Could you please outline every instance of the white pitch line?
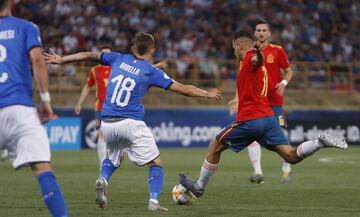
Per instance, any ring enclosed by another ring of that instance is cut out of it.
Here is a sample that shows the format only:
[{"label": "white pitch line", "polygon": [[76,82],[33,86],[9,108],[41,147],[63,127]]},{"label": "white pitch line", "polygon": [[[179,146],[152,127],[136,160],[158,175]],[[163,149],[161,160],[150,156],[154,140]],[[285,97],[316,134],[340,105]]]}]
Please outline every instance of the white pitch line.
[{"label": "white pitch line", "polygon": [[347,164],[354,164],[355,162],[350,160],[344,159],[343,159],[340,157],[322,157],[318,159],[319,162],[324,163],[332,163]]}]

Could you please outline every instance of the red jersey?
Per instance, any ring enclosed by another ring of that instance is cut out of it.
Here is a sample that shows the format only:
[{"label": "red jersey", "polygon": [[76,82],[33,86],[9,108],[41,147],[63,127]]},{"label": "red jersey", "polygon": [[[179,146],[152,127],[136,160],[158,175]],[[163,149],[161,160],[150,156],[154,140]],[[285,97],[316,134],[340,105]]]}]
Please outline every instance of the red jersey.
[{"label": "red jersey", "polygon": [[91,88],[94,84],[96,93],[95,98],[95,102],[94,107],[95,111],[101,112],[103,107],[104,102],[106,97],[106,90],[108,83],[109,76],[111,71],[111,67],[109,66],[98,65],[93,67],[92,67],[90,71],[87,83],[88,87]]},{"label": "red jersey", "polygon": [[236,121],[238,122],[256,119],[265,117],[269,116],[273,116],[273,110],[271,109],[269,101],[267,97],[268,85],[268,78],[267,71],[264,65],[257,67],[251,62],[251,58],[256,54],[253,50],[246,53],[244,58],[241,63],[238,74],[237,81],[238,101],[239,99],[237,117]]},{"label": "red jersey", "polygon": [[270,105],[275,106],[282,106],[284,101],[284,97],[276,93],[276,88],[275,90],[276,85],[282,81],[282,75],[280,70],[281,68],[284,70],[290,67],[290,64],[287,56],[285,51],[280,45],[270,44],[269,45],[262,49],[262,51],[265,57],[264,62],[264,64],[267,69],[269,76],[269,91],[268,96],[270,103]]}]

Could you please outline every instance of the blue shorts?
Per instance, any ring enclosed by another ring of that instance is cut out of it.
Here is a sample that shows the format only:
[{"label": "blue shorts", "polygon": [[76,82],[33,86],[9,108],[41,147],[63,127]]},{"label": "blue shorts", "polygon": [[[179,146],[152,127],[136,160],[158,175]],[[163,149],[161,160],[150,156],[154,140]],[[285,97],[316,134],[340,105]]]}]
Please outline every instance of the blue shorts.
[{"label": "blue shorts", "polygon": [[233,124],[223,129],[216,137],[217,141],[223,145],[229,148],[235,152],[239,152],[253,142],[256,141],[261,145],[269,150],[273,150],[273,147],[277,145],[288,145],[289,142],[282,130],[275,117],[275,116],[266,117]]},{"label": "blue shorts", "polygon": [[275,118],[277,119],[280,126],[281,127],[284,129],[287,129],[288,127],[285,116],[283,110],[281,106],[272,106],[272,109],[274,113]]}]

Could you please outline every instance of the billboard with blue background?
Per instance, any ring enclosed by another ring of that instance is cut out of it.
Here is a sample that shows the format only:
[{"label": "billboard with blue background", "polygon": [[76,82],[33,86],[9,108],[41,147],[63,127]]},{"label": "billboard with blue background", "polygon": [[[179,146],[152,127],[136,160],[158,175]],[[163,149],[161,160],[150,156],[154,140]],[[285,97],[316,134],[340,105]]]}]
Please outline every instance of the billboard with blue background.
[{"label": "billboard with blue background", "polygon": [[[228,110],[224,109],[147,109],[144,120],[150,128],[159,147],[207,147],[208,144],[222,128],[233,122],[235,117],[229,115]],[[297,111],[287,112],[286,116],[289,127],[287,134],[291,143],[296,145],[306,140],[313,139],[322,131],[327,131],[344,136],[350,145],[360,145],[360,111],[332,111],[312,110],[310,111]],[[94,111],[90,109],[83,109],[80,116],[76,116],[72,109],[55,109],[55,113],[59,115],[58,123],[53,121],[49,122],[53,127],[48,130],[53,150],[64,149],[71,150],[79,148],[95,148],[97,131],[95,126]],[[67,141],[75,142],[70,146],[67,142]]]},{"label": "billboard with blue background", "polygon": [[61,117],[61,115],[58,119],[52,120],[46,123],[45,127],[49,138],[51,150],[77,150],[81,149],[82,136],[81,117]]}]

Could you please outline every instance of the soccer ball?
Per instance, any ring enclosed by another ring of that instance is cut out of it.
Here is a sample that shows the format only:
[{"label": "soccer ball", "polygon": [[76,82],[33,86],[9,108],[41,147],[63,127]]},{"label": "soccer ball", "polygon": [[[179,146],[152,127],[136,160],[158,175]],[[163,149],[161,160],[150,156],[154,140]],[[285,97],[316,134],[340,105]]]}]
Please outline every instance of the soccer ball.
[{"label": "soccer ball", "polygon": [[193,194],[180,184],[178,184],[174,186],[172,192],[173,201],[177,204],[180,205],[188,205],[192,204],[196,197]]}]

